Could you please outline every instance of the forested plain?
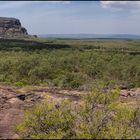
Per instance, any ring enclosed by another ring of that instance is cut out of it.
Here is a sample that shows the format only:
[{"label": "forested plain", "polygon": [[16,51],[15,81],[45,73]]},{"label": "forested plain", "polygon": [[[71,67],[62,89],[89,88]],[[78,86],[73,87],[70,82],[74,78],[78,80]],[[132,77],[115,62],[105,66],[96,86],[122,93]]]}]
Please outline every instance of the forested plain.
[{"label": "forested plain", "polygon": [[[59,87],[60,89],[84,91],[88,94],[82,95],[80,103],[75,105],[72,101],[63,101],[57,109],[53,103],[46,101],[36,106],[31,110],[26,111],[25,118],[22,123],[17,126],[17,131],[22,138],[50,138],[48,139],[57,138],[61,139],[68,138],[94,138],[100,139],[104,138],[111,139],[140,138],[140,115],[139,100],[136,107],[119,106],[119,93],[121,88],[131,89],[132,88],[140,88],[140,40],[91,39],[39,39],[25,40],[0,39],[0,83],[4,85],[25,86]],[[110,89],[104,93],[103,89]]]},{"label": "forested plain", "polygon": [[31,85],[36,85],[55,86],[65,88],[73,88],[85,90],[88,90],[95,82],[100,81],[104,82],[107,84],[111,82],[113,84],[119,86],[136,87],[140,86],[140,64],[139,66],[140,58],[140,41],[124,40],[68,40],[51,39],[49,40],[33,41],[28,40],[24,41],[10,40],[9,41],[3,40],[0,41],[0,83],[16,84]]}]

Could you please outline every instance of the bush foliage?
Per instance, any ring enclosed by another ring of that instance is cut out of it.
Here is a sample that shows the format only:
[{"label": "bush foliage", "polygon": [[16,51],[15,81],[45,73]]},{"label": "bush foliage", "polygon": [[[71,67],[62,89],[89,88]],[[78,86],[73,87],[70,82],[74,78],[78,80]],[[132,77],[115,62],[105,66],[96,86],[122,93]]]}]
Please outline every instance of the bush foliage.
[{"label": "bush foliage", "polygon": [[123,107],[119,108],[117,106],[118,100],[119,90],[112,90],[107,93],[105,93],[98,89],[93,89],[95,90],[88,94],[83,96],[81,103],[76,105],[69,101],[64,101],[58,105],[60,107],[56,107],[54,103],[47,101],[37,106],[31,111],[26,112],[24,121],[19,125],[17,127],[17,131],[21,138],[54,139],[93,139],[140,139],[140,108],[138,107],[135,109],[131,109]]},{"label": "bush foliage", "polygon": [[20,82],[25,83],[29,85],[40,85],[57,86],[66,88],[70,88],[89,89],[96,80],[106,82],[113,81],[117,85],[125,85],[130,88],[133,87],[140,86],[140,64],[139,66],[140,58],[139,54],[140,50],[140,42],[138,41],[103,40],[46,40],[39,42],[19,40],[4,40],[0,42],[0,82],[9,83],[15,83]]}]

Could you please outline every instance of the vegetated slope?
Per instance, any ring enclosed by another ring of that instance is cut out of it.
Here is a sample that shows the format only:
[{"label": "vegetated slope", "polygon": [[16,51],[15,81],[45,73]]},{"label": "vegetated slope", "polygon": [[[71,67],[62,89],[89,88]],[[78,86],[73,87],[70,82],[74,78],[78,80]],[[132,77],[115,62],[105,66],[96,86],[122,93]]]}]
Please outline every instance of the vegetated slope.
[{"label": "vegetated slope", "polygon": [[[61,100],[61,102],[58,102],[58,98],[54,98],[57,100],[52,100],[49,98],[44,102],[38,105],[31,110],[27,111],[25,115],[22,123],[17,126],[17,131],[20,137],[20,138],[45,139],[67,139],[65,138],[72,139],[80,139],[84,138],[93,139],[121,139],[123,138],[128,139],[132,138],[139,139],[140,137],[140,125],[139,121],[140,113],[139,102],[136,101],[140,98],[140,90],[131,90],[134,92],[139,93],[137,96],[126,97],[123,100],[119,94],[119,90],[115,89],[111,90],[104,90],[101,88],[94,87],[92,91],[86,94],[84,94],[78,102],[74,102],[71,100]],[[45,88],[41,89],[36,89],[36,91],[45,91]],[[119,98],[121,99],[121,103],[120,104]],[[131,102],[130,100],[131,97]]]},{"label": "vegetated slope", "polygon": [[[29,126],[30,124],[30,128],[32,128],[32,124],[33,119],[41,110],[38,109],[38,104],[40,107],[40,103],[44,103],[45,101],[48,105],[52,105],[52,102],[54,107],[58,108],[61,106],[61,102],[70,100],[71,101],[73,106],[83,105],[83,98],[88,92],[79,91],[75,90],[63,90],[59,88],[54,88],[35,86],[30,86],[26,87],[18,86],[4,86],[0,85],[0,138],[3,139],[11,138],[14,139],[19,138],[20,134],[21,133],[18,134],[16,130],[16,126],[21,123],[21,122],[26,120],[27,122],[30,121]],[[140,88],[134,88],[136,89],[126,90],[121,90],[119,96],[119,98],[117,98],[117,104],[114,106],[117,107],[121,108],[126,107],[130,109],[134,109],[137,108],[137,100],[140,99]],[[26,113],[23,112],[26,110],[31,111],[30,114],[33,113],[32,111],[35,106],[37,107],[33,111],[37,111],[34,117],[30,120],[26,118],[24,118]],[[38,123],[38,120],[35,122],[33,124],[36,124],[37,131],[36,130],[36,135],[42,131],[46,134],[45,129],[40,130],[40,128],[37,124],[36,123]],[[108,93],[105,92],[107,91],[111,91],[110,89],[106,89],[108,90],[103,89],[103,94],[99,93],[102,95],[107,95],[107,94],[111,95]],[[46,110],[48,106],[45,107],[41,109],[43,109],[42,111]],[[20,132],[25,130],[20,128]],[[66,117],[69,118],[69,115],[68,113]],[[32,138],[34,137],[28,136],[28,138]],[[51,117],[47,119],[52,119],[53,116]],[[59,117],[56,116],[58,120]],[[43,117],[43,114],[40,115]],[[54,118],[56,122],[57,123],[56,119]],[[68,109],[70,108],[66,108],[64,109]],[[112,94],[111,97],[113,98]],[[26,132],[29,133],[30,131]],[[98,105],[101,106],[101,104]],[[46,137],[41,137],[44,138]],[[45,123],[44,126],[45,127]]]},{"label": "vegetated slope", "polygon": [[[0,90],[0,115],[2,119],[0,121],[0,137],[3,138],[18,138],[14,130],[14,126],[23,118],[23,109],[32,107],[42,96],[47,95],[50,91],[55,99],[54,102],[59,100],[57,98],[69,98],[76,101],[79,100],[79,93],[81,94],[85,90],[89,90],[94,87],[98,88],[101,84],[104,87],[102,91],[94,92],[90,95],[84,103],[85,106],[76,106],[80,110],[74,110],[74,116],[70,114],[72,110],[62,102],[62,109],[60,108],[61,104],[52,104],[52,100],[47,100],[45,106],[33,109],[32,113],[29,113],[19,128],[18,126],[19,135],[24,138],[88,138],[135,138],[139,137],[139,108],[136,110],[132,110],[137,106],[136,102],[139,97],[139,88],[129,90],[128,88],[136,87],[140,87],[140,41],[126,40],[65,40],[39,39],[30,40],[0,39],[0,84],[21,86],[30,85],[47,86],[47,88],[42,88],[26,90],[23,91],[18,88],[5,88]],[[120,99],[114,100],[116,96],[116,92],[107,92],[118,87],[123,88]],[[118,109],[115,107],[122,107],[124,103],[127,108]],[[49,109],[53,110],[48,113],[50,117],[46,116],[46,112]],[[79,89],[80,91],[73,92],[72,89]],[[104,126],[104,117],[107,122]],[[89,110],[91,106],[93,106],[93,110]],[[41,123],[45,120],[48,123]],[[41,93],[41,95],[35,94],[36,93]],[[101,107],[100,111],[96,106],[100,108]],[[77,114],[80,112],[84,114]],[[83,122],[82,124],[78,122]],[[92,123],[96,125],[91,125]]]},{"label": "vegetated slope", "polygon": [[140,64],[139,66],[140,58],[140,41],[126,40],[77,40],[49,40],[45,39],[27,40],[6,40],[2,39],[0,42],[0,83],[18,84],[29,85],[27,84],[34,85],[57,86],[63,88],[74,88],[83,90],[87,90],[91,88],[93,84],[102,82],[108,85],[109,84],[121,86],[132,87],[138,87],[140,83]]}]

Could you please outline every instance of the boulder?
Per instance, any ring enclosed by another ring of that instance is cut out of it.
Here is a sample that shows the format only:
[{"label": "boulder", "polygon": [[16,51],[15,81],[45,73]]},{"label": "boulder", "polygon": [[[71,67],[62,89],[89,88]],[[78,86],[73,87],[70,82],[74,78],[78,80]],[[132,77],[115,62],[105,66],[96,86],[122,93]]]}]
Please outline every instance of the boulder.
[{"label": "boulder", "polygon": [[127,90],[121,90],[121,91],[120,95],[125,97],[129,97],[127,96],[129,95]]}]

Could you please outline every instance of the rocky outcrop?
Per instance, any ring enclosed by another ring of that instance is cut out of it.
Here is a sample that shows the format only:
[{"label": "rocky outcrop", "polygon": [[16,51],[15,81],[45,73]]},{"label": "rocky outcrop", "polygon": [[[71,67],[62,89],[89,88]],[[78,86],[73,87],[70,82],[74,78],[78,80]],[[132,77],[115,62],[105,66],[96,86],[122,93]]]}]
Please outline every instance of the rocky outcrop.
[{"label": "rocky outcrop", "polygon": [[15,92],[13,88],[0,87],[0,139],[14,139],[18,138],[18,136],[15,131],[15,128],[16,124],[20,123],[23,118],[24,114],[24,110],[32,107],[37,103],[43,100],[44,98],[44,97],[38,94],[30,93],[25,93]]},{"label": "rocky outcrop", "polygon": [[140,88],[136,88],[138,89],[129,89],[131,90],[125,89],[121,90],[120,95],[124,97],[136,97],[140,96]]},{"label": "rocky outcrop", "polygon": [[27,31],[24,27],[23,28],[19,19],[14,18],[0,17],[0,37],[9,36],[26,35],[24,36],[28,35]]}]

